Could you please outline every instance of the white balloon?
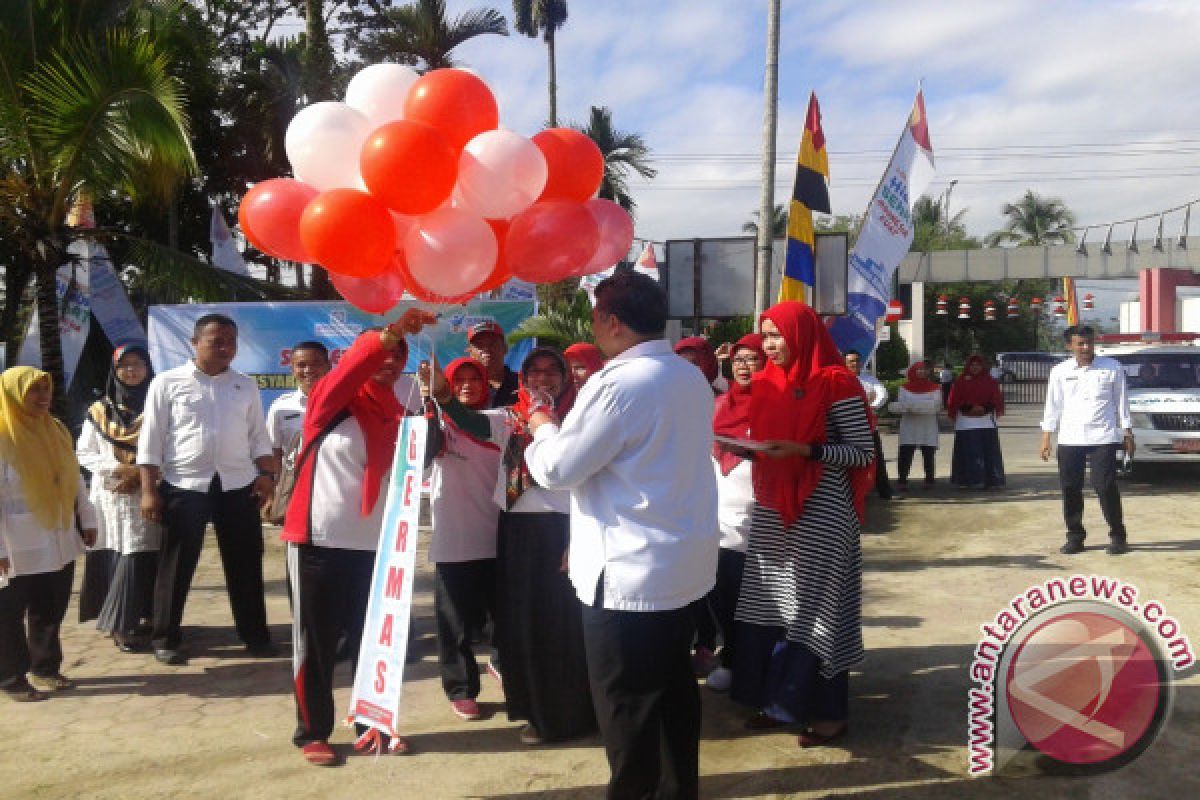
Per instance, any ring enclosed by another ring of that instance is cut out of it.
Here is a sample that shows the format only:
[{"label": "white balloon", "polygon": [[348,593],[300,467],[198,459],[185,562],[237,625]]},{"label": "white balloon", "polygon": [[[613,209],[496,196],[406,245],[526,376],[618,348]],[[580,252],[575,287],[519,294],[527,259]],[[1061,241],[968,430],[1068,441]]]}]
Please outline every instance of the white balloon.
[{"label": "white balloon", "polygon": [[410,274],[428,292],[444,297],[456,297],[475,289],[485,281],[496,263],[498,244],[491,228],[483,219],[467,211],[454,208],[442,208],[420,217],[418,223],[406,235],[404,250]]},{"label": "white balloon", "polygon": [[411,87],[419,77],[415,70],[405,65],[389,63],[369,65],[357,73],[348,84],[346,95],[346,104],[364,114],[370,122],[373,129],[391,121],[402,119],[404,115],[404,103]]},{"label": "white balloon", "polygon": [[285,138],[285,149],[296,178],[323,191],[338,188],[363,188],[359,165],[360,150],[373,127],[365,115],[343,103],[326,101],[313,104],[299,111],[289,124]]},{"label": "white balloon", "polygon": [[456,193],[465,207],[488,219],[505,219],[523,211],[535,202],[544,189],[548,173],[547,163],[540,149],[527,138],[510,130],[498,129],[477,134],[466,146],[460,156],[458,180]]}]

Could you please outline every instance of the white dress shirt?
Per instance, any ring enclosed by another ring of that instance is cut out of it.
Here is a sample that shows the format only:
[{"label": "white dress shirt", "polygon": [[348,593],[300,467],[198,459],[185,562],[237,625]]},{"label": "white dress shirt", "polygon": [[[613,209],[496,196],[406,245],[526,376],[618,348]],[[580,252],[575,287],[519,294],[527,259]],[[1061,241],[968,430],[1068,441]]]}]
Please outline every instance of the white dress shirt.
[{"label": "white dress shirt", "polygon": [[932,446],[937,448],[939,441],[939,431],[937,415],[942,407],[942,393],[936,389],[929,392],[915,393],[901,387],[898,393],[897,409],[901,414],[898,432],[898,441],[900,445]]},{"label": "white dress shirt", "polygon": [[[7,576],[0,576],[0,589],[4,588],[11,577],[56,572],[85,552],[85,547],[79,531],[73,525],[63,529],[48,530],[39,523],[27,506],[19,475],[11,464],[0,460],[0,557],[10,560],[10,570]],[[85,485],[81,478],[76,499],[76,512],[80,528],[88,529],[97,527],[95,511],[88,497]]]},{"label": "white dress shirt", "polygon": [[1084,446],[1119,443],[1123,440],[1123,432],[1132,428],[1126,386],[1126,377],[1122,365],[1113,358],[1097,356],[1089,366],[1080,366],[1074,357],[1055,365],[1049,374],[1044,413],[1041,427],[1044,432],[1058,432],[1058,444],[1071,446]]},{"label": "white dress shirt", "polygon": [[676,610],[705,595],[714,585],[719,541],[716,486],[711,465],[713,393],[701,372],[675,354],[666,340],[654,340],[636,345],[611,360],[586,383],[561,427],[549,423],[538,428],[525,455],[532,476],[545,487],[571,490],[571,518],[569,574],[581,603],[594,604],[600,577],[604,608],[631,611]]},{"label": "white dress shirt", "polygon": [[884,407],[888,401],[888,392],[883,383],[873,376],[864,373],[857,376],[866,394],[870,406],[873,411],[878,411]]},{"label": "white dress shirt", "polygon": [[205,374],[191,362],[155,375],[151,383],[143,412],[143,423],[138,446],[137,464],[160,467],[165,482],[184,490],[206,491],[215,475],[220,475],[222,489],[227,491],[245,487],[255,479],[257,472],[254,462],[256,458],[272,455],[271,443],[267,434],[257,384],[249,377],[230,368],[215,377]]},{"label": "white dress shirt", "polygon": [[299,389],[279,395],[272,403],[266,414],[266,426],[268,437],[273,447],[284,451],[286,456],[290,445],[302,431],[307,403],[307,395]]}]

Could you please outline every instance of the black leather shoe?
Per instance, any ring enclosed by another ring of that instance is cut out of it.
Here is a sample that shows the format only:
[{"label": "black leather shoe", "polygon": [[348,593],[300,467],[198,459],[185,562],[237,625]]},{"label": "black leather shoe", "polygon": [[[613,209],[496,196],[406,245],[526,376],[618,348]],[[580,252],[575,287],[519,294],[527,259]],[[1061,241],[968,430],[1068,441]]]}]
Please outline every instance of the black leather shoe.
[{"label": "black leather shoe", "polygon": [[1068,540],[1060,549],[1060,553],[1069,555],[1083,552],[1085,548],[1082,542],[1073,540]]},{"label": "black leather shoe", "polygon": [[258,658],[276,658],[279,654],[279,649],[273,642],[268,641],[260,643],[248,644],[245,647],[247,653],[251,656]]},{"label": "black leather shoe", "polygon": [[1121,555],[1129,552],[1130,548],[1125,540],[1113,540],[1106,548],[1106,553],[1110,555]]},{"label": "black leather shoe", "polygon": [[154,655],[157,661],[162,664],[175,666],[187,664],[187,658],[181,651],[174,649],[161,649],[155,648]]}]

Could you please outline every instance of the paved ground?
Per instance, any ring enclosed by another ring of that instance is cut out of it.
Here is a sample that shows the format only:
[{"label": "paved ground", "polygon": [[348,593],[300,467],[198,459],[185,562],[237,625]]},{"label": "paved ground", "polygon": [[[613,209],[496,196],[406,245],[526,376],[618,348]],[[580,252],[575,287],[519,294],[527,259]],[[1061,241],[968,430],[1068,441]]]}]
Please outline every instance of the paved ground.
[{"label": "paved ground", "polygon": [[[1037,460],[1033,414],[1017,412],[1007,420],[1003,438],[1010,482],[1006,492],[962,494],[943,486],[872,510],[866,549],[864,624],[869,660],[852,679],[852,734],[841,747],[801,752],[788,734],[748,735],[740,727],[745,713],[725,698],[703,689],[705,714],[701,758],[703,796],[716,798],[845,796],[889,798],[1032,797],[1103,798],[1200,798],[1200,775],[1193,763],[1200,741],[1200,680],[1193,672],[1177,686],[1174,712],[1164,735],[1141,759],[1119,771],[1089,780],[1041,775],[971,780],[965,772],[967,666],[982,625],[1013,596],[1034,583],[1079,572],[1113,575],[1137,586],[1143,598],[1157,598],[1200,645],[1200,521],[1197,517],[1200,468],[1157,470],[1124,486],[1133,553],[1116,559],[1103,554],[1101,536],[1079,557],[1059,556],[1061,526],[1053,467]],[[392,797],[600,798],[607,771],[598,743],[531,749],[519,744],[516,725],[504,719],[499,688],[489,679],[481,699],[492,718],[468,724],[452,716],[440,691],[434,663],[429,575],[418,587],[419,662],[408,669],[403,717],[416,753],[401,757],[350,757],[340,769],[317,769],[304,764],[289,742],[293,716],[288,661],[247,659],[234,638],[214,543],[209,541],[184,620],[194,657],[186,668],[164,668],[146,656],[122,654],[89,626],[75,625],[73,604],[64,636],[68,671],[81,686],[38,705],[0,705],[0,798],[223,798]],[[268,610],[278,642],[289,638],[281,549],[271,535],[268,552]],[[1087,520],[1098,535],[1104,531],[1093,499],[1088,499]],[[335,734],[337,748],[349,754],[349,732]],[[943,436],[940,467],[947,465],[950,436]],[[885,437],[885,449],[894,456],[894,437]],[[338,704],[345,708],[349,690],[342,688]]]}]

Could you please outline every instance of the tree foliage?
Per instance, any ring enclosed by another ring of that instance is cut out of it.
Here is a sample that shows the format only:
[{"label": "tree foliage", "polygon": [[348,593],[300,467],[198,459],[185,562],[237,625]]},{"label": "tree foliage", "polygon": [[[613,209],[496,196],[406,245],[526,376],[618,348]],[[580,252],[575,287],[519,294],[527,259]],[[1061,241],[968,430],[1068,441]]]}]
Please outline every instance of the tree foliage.
[{"label": "tree foliage", "polygon": [[598,196],[613,201],[632,214],[636,208],[629,184],[633,172],[646,179],[653,179],[658,171],[651,165],[650,150],[640,134],[619,130],[614,126],[611,109],[605,107],[592,106],[587,124],[572,126],[586,135],[596,143],[604,158],[604,172]]},{"label": "tree foliage", "polygon": [[577,342],[592,342],[591,305],[586,292],[579,290],[569,301],[546,304],[539,314],[527,318],[508,335],[509,342],[513,343],[536,337],[540,343],[552,345],[561,349]]},{"label": "tree foliage", "polygon": [[1006,204],[1001,211],[1007,219],[1004,228],[989,235],[988,243],[994,245],[1006,244],[1031,245],[1059,244],[1073,241],[1074,235],[1070,229],[1075,223],[1075,216],[1058,198],[1044,198],[1029,188],[1017,202]]}]

